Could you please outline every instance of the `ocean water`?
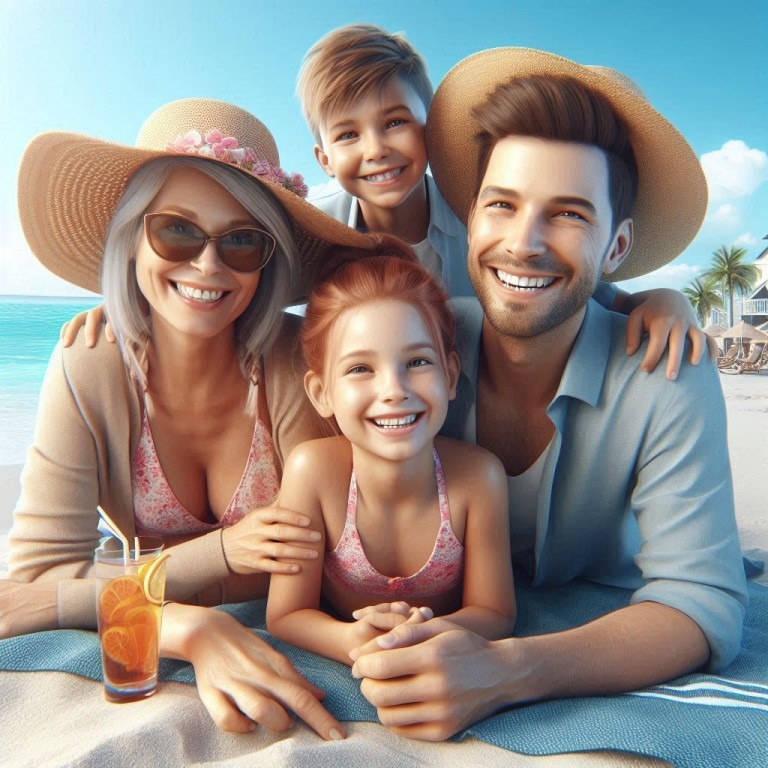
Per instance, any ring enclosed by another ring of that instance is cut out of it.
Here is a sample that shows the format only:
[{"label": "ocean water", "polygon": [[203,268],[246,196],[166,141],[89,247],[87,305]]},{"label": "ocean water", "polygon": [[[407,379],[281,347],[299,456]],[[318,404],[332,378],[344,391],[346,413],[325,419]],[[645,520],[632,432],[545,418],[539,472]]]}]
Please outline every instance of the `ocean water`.
[{"label": "ocean water", "polygon": [[99,299],[16,296],[0,296],[0,436],[0,464],[23,463],[26,451],[33,438],[39,391],[50,355],[58,340],[61,325],[76,314],[97,304]]}]

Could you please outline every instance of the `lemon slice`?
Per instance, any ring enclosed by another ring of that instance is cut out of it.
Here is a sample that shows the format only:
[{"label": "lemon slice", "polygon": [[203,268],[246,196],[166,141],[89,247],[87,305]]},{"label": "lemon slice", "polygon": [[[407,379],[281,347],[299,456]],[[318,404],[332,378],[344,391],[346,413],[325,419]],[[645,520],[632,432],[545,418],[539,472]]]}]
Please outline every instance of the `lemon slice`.
[{"label": "lemon slice", "polygon": [[163,601],[165,582],[165,567],[163,567],[165,562],[172,553],[165,551],[160,554],[157,558],[140,566],[137,574],[147,601],[155,605],[162,605]]}]

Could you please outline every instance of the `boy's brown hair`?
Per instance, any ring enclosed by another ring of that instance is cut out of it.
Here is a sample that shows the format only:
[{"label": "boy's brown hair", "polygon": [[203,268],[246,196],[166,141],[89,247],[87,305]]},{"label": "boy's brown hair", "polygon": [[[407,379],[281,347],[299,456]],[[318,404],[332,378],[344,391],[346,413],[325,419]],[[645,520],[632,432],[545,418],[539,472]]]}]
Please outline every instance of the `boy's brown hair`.
[{"label": "boy's brown hair", "polygon": [[433,92],[424,61],[401,33],[389,33],[377,25],[355,24],[332,30],[313,45],[305,55],[298,77],[296,91],[306,120],[318,144],[322,145],[320,126],[323,119],[330,114],[346,107],[373,91],[381,91],[393,77],[397,77],[415,91],[428,111]]}]

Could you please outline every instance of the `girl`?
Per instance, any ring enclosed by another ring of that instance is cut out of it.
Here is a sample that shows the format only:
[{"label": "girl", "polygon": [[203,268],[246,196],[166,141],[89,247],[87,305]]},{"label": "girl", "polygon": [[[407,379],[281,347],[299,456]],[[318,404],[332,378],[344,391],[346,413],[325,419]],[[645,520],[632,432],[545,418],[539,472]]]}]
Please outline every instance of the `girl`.
[{"label": "girl", "polygon": [[482,448],[437,436],[455,391],[460,365],[453,344],[454,323],[444,294],[422,266],[401,258],[382,256],[343,266],[312,292],[300,337],[309,369],[304,386],[318,414],[335,420],[342,435],[307,442],[295,449],[286,463],[279,504],[308,516],[322,534],[317,561],[303,561],[301,573],[288,577],[272,574],[267,613],[268,630],[286,641],[350,665],[349,651],[404,621],[423,621],[436,612],[491,639],[509,635],[514,627],[515,610],[509,545],[506,476],[500,461]]}]

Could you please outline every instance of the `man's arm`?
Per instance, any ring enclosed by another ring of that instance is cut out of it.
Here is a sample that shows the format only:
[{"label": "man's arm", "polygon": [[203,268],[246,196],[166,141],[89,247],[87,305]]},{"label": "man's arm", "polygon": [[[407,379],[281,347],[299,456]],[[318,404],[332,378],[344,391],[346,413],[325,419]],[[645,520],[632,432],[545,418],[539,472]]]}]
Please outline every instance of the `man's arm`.
[{"label": "man's arm", "polygon": [[490,641],[439,618],[423,624],[404,624],[354,652],[353,676],[363,678],[361,691],[376,708],[383,724],[405,737],[439,741],[507,706],[541,700],[618,692],[648,686],[692,671],[706,662],[710,650],[701,629],[687,616],[668,606],[647,602],[626,607],[578,628],[548,635]]}]

